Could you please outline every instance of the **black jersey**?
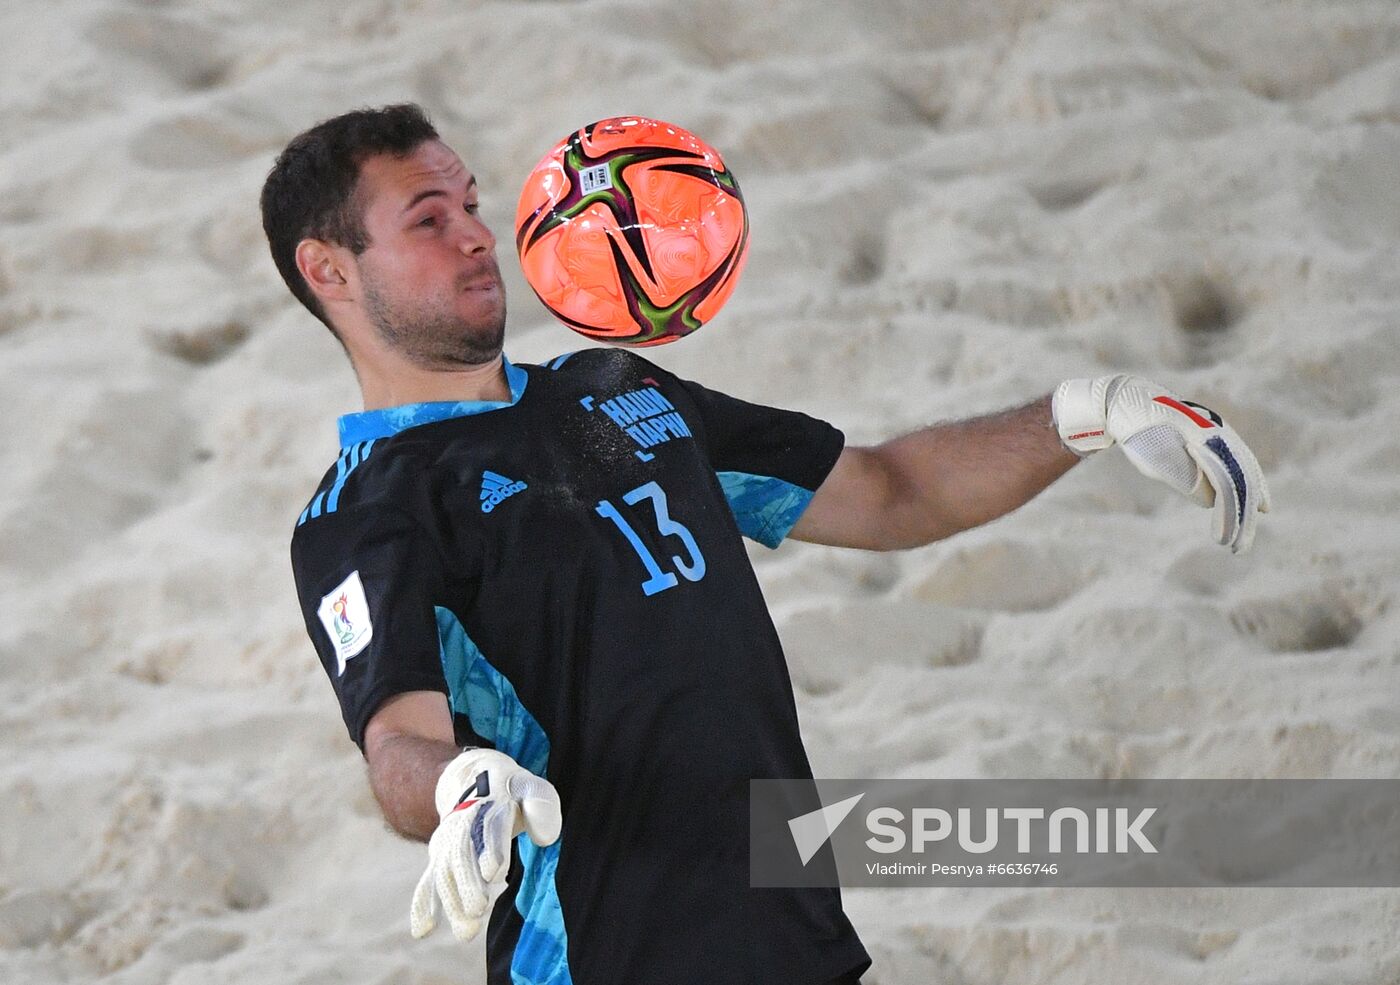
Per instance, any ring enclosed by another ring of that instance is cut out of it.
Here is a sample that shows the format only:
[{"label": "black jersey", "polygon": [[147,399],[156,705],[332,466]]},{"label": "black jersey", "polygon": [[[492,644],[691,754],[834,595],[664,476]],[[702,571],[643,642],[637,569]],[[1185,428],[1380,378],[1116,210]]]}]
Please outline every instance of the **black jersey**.
[{"label": "black jersey", "polygon": [[510,401],[418,404],[342,417],[341,456],[296,524],[291,555],[307,626],[336,692],[350,736],[362,745],[366,722],[388,696],[417,689],[446,692],[462,744],[490,744],[556,785],[563,807],[562,837],[547,849],[517,837],[508,886],[489,918],[487,949],[491,985],[686,985],[817,985],[867,966],[870,960],[845,915],[836,889],[751,889],[748,884],[748,784],[751,779],[810,777],[785,660],[740,534],[775,547],[795,522],[843,449],[840,431],[806,415],[746,403],[676,377],[629,351],[591,348],[538,366],[506,364]]}]

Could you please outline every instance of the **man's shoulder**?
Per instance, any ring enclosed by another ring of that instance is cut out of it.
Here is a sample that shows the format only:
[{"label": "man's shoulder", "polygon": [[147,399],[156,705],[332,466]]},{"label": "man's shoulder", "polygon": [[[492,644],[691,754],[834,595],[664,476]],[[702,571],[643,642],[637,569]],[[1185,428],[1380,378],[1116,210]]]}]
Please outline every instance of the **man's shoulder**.
[{"label": "man's shoulder", "polygon": [[344,516],[351,511],[360,514],[388,511],[406,512],[415,500],[413,490],[422,484],[424,475],[431,466],[429,450],[424,443],[404,434],[356,442],[343,447],[334,463],[324,473],[316,489],[297,518],[293,536],[294,541],[309,525],[333,516]]},{"label": "man's shoulder", "polygon": [[578,374],[613,374],[642,373],[655,368],[653,364],[635,352],[619,347],[604,346],[587,348],[563,353],[540,363],[539,370],[566,376]]}]

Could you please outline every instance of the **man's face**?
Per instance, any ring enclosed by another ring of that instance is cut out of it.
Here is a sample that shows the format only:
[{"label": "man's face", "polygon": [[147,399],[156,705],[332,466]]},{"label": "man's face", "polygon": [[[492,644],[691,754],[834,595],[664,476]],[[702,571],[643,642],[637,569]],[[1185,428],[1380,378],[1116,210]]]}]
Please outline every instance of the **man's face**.
[{"label": "man's face", "polygon": [[439,141],[428,141],[404,158],[381,154],[363,161],[356,193],[370,245],[356,259],[363,292],[362,306],[384,342],[419,366],[436,367],[487,362],[501,350],[506,311],[504,287],[496,261],[494,237],[478,217],[478,195],[475,179],[452,150]]}]

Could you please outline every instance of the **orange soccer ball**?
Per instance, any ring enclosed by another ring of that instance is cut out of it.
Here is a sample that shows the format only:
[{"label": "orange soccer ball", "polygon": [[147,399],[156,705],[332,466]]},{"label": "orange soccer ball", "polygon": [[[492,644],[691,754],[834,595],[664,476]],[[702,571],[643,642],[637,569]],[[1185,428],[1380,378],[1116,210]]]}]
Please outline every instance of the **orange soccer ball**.
[{"label": "orange soccer ball", "polygon": [[625,345],[646,346],[671,342],[693,332],[717,313],[732,293],[748,254],[748,219],[739,185],[715,149],[679,126],[639,117],[620,117],[599,121],[570,134],[540,160],[524,184],[515,219],[516,244],[525,278],[545,306],[569,327],[588,337]]}]

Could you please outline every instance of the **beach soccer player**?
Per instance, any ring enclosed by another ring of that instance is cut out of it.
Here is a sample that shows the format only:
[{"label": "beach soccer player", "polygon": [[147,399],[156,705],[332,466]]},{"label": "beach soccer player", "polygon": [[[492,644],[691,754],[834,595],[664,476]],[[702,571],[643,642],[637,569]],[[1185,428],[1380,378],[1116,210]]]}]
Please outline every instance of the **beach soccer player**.
[{"label": "beach soccer player", "polygon": [[837,427],[800,413],[746,402],[677,376],[626,349],[591,348],[528,366],[502,354],[507,307],[492,234],[480,217],[477,180],[414,105],[350,112],[300,133],[279,156],[262,190],[262,219],[275,264],[294,295],[337,336],[361,385],[363,409],[339,419],[339,453],[296,521],[290,553],[305,621],[389,825],[427,846],[425,870],[408,906],[412,934],[427,934],[442,914],[463,940],[486,928],[490,983],[715,985],[855,982],[871,962],[833,889],[751,889],[748,884],[748,781],[811,777],[783,652],[742,539],[776,547],[786,538],[875,551],[922,546],[1014,511],[1093,451],[1120,447],[1140,470],[1212,511],[1214,539],[1235,551],[1248,549],[1269,496],[1255,456],[1215,412],[1127,374],[1071,381],[1017,409],[922,429],[870,447],[848,446]]}]

